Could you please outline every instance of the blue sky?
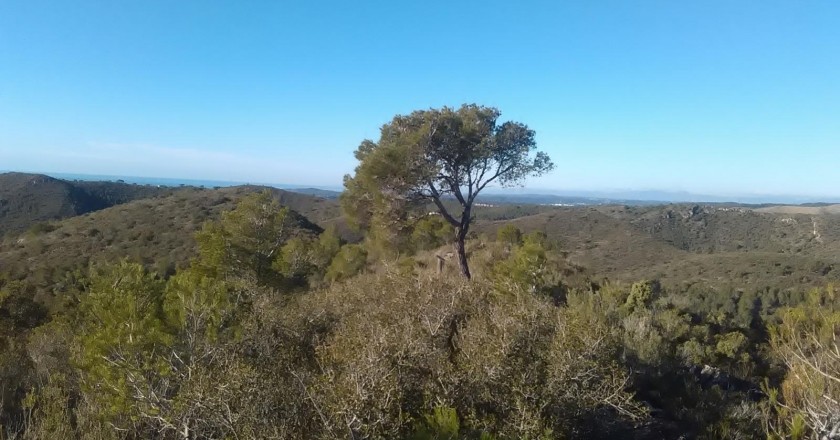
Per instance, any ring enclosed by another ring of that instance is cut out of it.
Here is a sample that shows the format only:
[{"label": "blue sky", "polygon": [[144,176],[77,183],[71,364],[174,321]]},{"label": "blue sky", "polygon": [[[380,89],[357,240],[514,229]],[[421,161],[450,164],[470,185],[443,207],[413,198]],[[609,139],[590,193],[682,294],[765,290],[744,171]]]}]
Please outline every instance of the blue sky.
[{"label": "blue sky", "polygon": [[338,185],[355,164],[352,152],[363,138],[376,138],[379,127],[394,115],[417,109],[472,102],[499,107],[505,119],[521,121],[536,130],[538,143],[558,164],[553,174],[527,182],[529,188],[569,190],[655,189],[724,195],[773,194],[840,196],[840,1],[563,1],[532,2],[422,1],[331,2],[303,1],[78,1],[0,0],[0,169],[325,185]]}]

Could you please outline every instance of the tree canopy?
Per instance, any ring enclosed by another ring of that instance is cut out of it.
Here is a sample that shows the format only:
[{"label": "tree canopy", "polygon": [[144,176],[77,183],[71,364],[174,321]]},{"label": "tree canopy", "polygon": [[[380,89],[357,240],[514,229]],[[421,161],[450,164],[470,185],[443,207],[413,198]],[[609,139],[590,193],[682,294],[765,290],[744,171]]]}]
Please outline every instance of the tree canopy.
[{"label": "tree canopy", "polygon": [[[354,176],[345,178],[346,191],[343,200],[345,211],[363,227],[397,235],[408,217],[408,209],[431,201],[444,220],[455,228],[454,240],[463,276],[470,277],[464,244],[472,219],[472,208],[479,193],[490,185],[509,186],[518,185],[529,176],[539,176],[553,169],[553,163],[545,152],[537,151],[534,131],[519,122],[499,122],[501,112],[495,108],[466,103],[457,109],[447,107],[415,111],[408,115],[398,115],[382,127],[379,141],[364,140],[354,154],[359,161]],[[453,198],[460,208],[460,212],[449,209],[444,202]]]}]

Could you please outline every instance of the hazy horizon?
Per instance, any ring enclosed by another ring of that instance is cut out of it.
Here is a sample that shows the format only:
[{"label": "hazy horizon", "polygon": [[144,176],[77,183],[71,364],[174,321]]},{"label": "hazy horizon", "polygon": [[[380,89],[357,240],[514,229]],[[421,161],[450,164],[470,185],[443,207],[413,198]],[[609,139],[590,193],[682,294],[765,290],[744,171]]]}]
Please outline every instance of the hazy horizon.
[{"label": "hazy horizon", "polygon": [[[692,202],[761,204],[765,203],[786,204],[819,203],[840,203],[840,196],[817,197],[806,194],[704,194],[655,188],[627,189],[618,188],[601,190],[560,188],[510,187],[503,188],[490,186],[483,193],[489,196],[503,195],[576,197],[585,198],[663,202]],[[169,176],[139,176],[56,172],[33,170],[0,170],[0,174],[10,172],[47,175],[58,179],[94,181],[102,180],[111,181],[122,180],[129,183],[171,186],[186,185],[207,187],[249,185],[268,186],[283,189],[303,189],[308,188],[339,192],[343,190],[342,185],[321,185],[302,182],[262,181],[247,180],[237,181],[210,179],[181,178]]]},{"label": "hazy horizon", "polygon": [[270,2],[146,2],[114,5],[91,2],[68,4],[36,1],[0,3],[0,168],[102,175],[173,176],[194,180],[303,182],[309,186],[335,186],[356,166],[352,153],[364,138],[377,138],[379,127],[396,115],[424,108],[476,103],[500,108],[503,120],[521,121],[535,130],[538,146],[558,164],[554,172],[526,183],[529,188],[557,191],[660,191],[740,197],[775,195],[831,199],[840,196],[840,109],[839,4],[831,2],[783,3],[714,1],[700,5],[659,1],[588,3],[535,2],[445,3],[402,4],[389,2],[293,4]]}]

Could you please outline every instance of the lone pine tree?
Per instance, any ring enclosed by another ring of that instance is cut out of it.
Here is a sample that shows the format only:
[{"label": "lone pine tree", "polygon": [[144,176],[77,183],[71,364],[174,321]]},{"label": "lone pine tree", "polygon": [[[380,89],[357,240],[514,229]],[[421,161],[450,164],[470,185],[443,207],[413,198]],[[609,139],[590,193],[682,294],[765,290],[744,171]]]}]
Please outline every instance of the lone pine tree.
[{"label": "lone pine tree", "polygon": [[[342,202],[348,215],[363,227],[397,228],[409,218],[408,210],[431,201],[444,220],[455,228],[453,240],[461,272],[467,278],[471,277],[465,249],[465,241],[473,219],[472,211],[477,195],[491,183],[501,186],[516,186],[529,176],[539,176],[553,169],[553,164],[547,154],[536,150],[535,133],[524,124],[517,122],[498,122],[501,112],[495,108],[469,104],[456,109],[446,108],[415,111],[408,115],[398,115],[382,127],[379,141],[364,140],[354,154],[359,162],[354,176],[345,176],[345,191]],[[456,208],[449,208],[445,202],[450,199],[458,203]]]}]

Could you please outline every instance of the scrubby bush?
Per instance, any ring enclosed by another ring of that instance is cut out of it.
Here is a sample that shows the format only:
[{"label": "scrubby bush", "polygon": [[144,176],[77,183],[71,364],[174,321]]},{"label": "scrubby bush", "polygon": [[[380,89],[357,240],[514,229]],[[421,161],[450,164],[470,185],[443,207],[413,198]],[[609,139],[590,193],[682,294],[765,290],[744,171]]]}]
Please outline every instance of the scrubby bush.
[{"label": "scrubby bush", "polygon": [[517,245],[521,244],[522,240],[522,232],[515,226],[511,224],[507,224],[497,230],[497,241],[510,245]]},{"label": "scrubby bush", "polygon": [[812,290],[803,306],[783,311],[781,324],[773,327],[771,341],[774,355],[784,364],[788,371],[779,389],[771,394],[777,413],[769,423],[772,433],[782,438],[834,438],[840,430],[840,353],[838,349],[837,336],[840,332],[840,307],[837,303],[838,292],[832,285],[824,289]]},{"label": "scrubby bush", "polygon": [[357,274],[363,270],[367,263],[367,251],[362,245],[346,245],[341,247],[338,253],[332,261],[326,272],[326,278],[331,281],[335,281],[342,280]]},{"label": "scrubby bush", "polygon": [[[840,325],[837,291],[831,287],[806,293],[770,288],[716,290],[701,286],[666,287],[653,280],[624,284],[597,279],[572,262],[542,233],[521,234],[514,226],[501,228],[497,240],[468,242],[474,277],[470,282],[449,270],[433,270],[443,253],[431,252],[450,232],[436,215],[411,228],[393,231],[370,224],[363,244],[343,245],[335,230],[320,231],[281,206],[266,193],[248,198],[220,221],[207,223],[198,235],[199,256],[188,265],[136,254],[159,272],[128,262],[95,266],[88,275],[60,264],[34,270],[26,277],[0,276],[0,424],[15,438],[135,439],[140,438],[412,439],[707,438],[820,438],[839,428],[840,362],[835,339]],[[62,297],[51,297],[37,288],[57,279]],[[120,240],[105,227],[100,235]],[[174,221],[192,221],[186,216],[173,216]],[[397,242],[381,241],[392,233]]]},{"label": "scrubby bush", "polygon": [[632,427],[635,420],[644,416],[640,407],[625,390],[630,374],[615,362],[620,348],[617,334],[609,328],[536,296],[499,296],[490,284],[465,282],[454,277],[417,279],[387,273],[358,277],[301,299],[298,311],[289,315],[326,317],[329,330],[315,351],[321,371],[307,388],[316,405],[325,412],[325,438],[335,438],[350,430],[368,438],[398,438],[440,404],[454,409],[460,417],[460,432],[469,436],[486,431],[502,438],[529,438],[604,435]]},{"label": "scrubby bush", "polygon": [[452,243],[455,232],[453,227],[449,223],[445,222],[440,215],[426,215],[413,226],[412,237],[412,242],[416,250],[423,250],[434,249],[448,243]]}]

